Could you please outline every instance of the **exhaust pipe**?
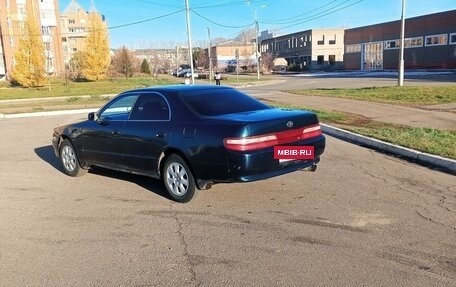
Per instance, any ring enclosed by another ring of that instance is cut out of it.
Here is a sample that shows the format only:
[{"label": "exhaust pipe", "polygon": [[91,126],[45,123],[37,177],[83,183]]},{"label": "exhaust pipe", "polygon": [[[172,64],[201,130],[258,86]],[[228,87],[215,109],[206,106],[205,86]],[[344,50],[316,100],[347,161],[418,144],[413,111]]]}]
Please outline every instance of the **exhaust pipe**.
[{"label": "exhaust pipe", "polygon": [[303,169],[303,171],[307,171],[312,172],[316,171],[317,167],[317,165],[315,164],[312,165]]}]

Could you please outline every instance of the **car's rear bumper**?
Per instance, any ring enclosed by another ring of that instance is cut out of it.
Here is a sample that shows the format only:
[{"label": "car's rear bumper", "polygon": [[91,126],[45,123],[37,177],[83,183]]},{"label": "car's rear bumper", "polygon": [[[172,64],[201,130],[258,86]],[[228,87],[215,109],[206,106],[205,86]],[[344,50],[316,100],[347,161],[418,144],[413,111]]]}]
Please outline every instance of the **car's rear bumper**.
[{"label": "car's rear bumper", "polygon": [[304,142],[295,143],[295,145],[314,146],[314,158],[307,160],[300,160],[280,161],[274,158],[274,147],[270,148],[248,152],[237,152],[227,151],[227,159],[224,168],[214,168],[205,172],[201,177],[197,176],[199,180],[212,183],[223,182],[247,182],[266,179],[273,177],[308,168],[310,169],[320,161],[320,157],[323,153],[325,149],[325,140],[324,135]]},{"label": "car's rear bumper", "polygon": [[309,160],[305,161],[300,160],[287,162],[287,165],[282,166],[279,168],[265,172],[254,174],[248,174],[246,175],[240,174],[233,180],[240,182],[248,182],[266,179],[286,174],[292,172],[309,168],[317,164],[321,160],[318,158],[310,161]]}]

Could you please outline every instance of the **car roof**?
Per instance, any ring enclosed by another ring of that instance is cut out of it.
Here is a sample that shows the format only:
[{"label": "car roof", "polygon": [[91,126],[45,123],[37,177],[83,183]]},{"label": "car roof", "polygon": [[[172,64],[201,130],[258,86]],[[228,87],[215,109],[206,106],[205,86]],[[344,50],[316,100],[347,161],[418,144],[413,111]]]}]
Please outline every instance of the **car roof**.
[{"label": "car roof", "polygon": [[191,92],[206,91],[215,90],[232,89],[234,88],[224,86],[210,85],[185,85],[181,84],[183,85],[172,85],[158,86],[154,86],[142,88],[131,90],[130,91],[151,91],[159,92],[161,91],[181,93],[182,92]]}]

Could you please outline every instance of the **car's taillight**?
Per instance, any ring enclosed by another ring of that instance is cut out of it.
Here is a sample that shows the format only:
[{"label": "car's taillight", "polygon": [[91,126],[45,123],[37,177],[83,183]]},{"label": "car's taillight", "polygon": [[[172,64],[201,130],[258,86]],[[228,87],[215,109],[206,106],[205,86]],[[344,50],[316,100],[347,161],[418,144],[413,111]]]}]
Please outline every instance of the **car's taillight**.
[{"label": "car's taillight", "polygon": [[290,143],[318,136],[322,134],[321,131],[320,125],[315,125],[307,127],[280,132],[269,134],[262,135],[258,136],[235,138],[228,138],[224,139],[224,146],[228,149],[238,151],[246,151],[260,149],[270,147],[277,145]]},{"label": "car's taillight", "polygon": [[322,134],[320,125],[314,125],[316,126],[311,126],[304,128],[302,138],[300,139],[306,139],[314,137],[319,136]]}]

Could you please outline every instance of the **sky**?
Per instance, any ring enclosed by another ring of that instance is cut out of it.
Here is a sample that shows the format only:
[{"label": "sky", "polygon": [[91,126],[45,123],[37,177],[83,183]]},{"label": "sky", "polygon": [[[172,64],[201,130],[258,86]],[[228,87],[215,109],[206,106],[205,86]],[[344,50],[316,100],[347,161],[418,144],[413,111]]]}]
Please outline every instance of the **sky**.
[{"label": "sky", "polygon": [[[391,21],[400,20],[402,8],[402,0],[249,0],[188,0],[190,31],[193,46],[207,45],[210,36],[211,40],[218,38],[232,39],[245,29],[253,27],[257,18],[260,31],[271,30],[281,35],[310,29],[329,28],[353,28]],[[84,9],[90,10],[92,1],[97,11],[105,15],[108,25],[111,48],[118,48],[124,46],[131,49],[154,48],[168,48],[187,44],[187,26],[185,4],[184,0],[76,0]],[[456,9],[456,0],[405,0],[405,17],[409,18],[428,14]],[[64,10],[71,0],[59,0],[60,12]]]}]

